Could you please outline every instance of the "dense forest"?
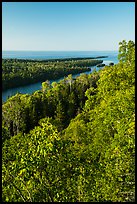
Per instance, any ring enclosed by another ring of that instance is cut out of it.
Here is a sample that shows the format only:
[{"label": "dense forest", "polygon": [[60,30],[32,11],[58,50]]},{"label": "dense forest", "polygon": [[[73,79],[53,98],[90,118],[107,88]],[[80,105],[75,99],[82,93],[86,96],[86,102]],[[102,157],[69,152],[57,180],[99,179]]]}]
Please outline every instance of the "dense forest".
[{"label": "dense forest", "polygon": [[[42,82],[46,80],[52,80],[60,78],[66,76],[70,74],[77,74],[83,72],[90,71],[90,66],[94,66],[103,62],[103,60],[87,58],[68,58],[64,59],[60,59],[42,60],[33,60],[13,59],[2,59],[2,89],[5,90],[11,88],[17,87],[34,83],[38,82]],[[98,58],[100,57],[95,57]]]},{"label": "dense forest", "polygon": [[135,43],[132,41],[127,42],[123,40],[119,45],[119,63],[113,66],[106,66],[97,72],[95,71],[90,75],[82,74],[74,80],[71,74],[58,83],[54,82],[50,84],[46,80],[42,84],[42,90],[37,91],[32,94],[17,94],[9,98],[2,106],[2,198],[3,202],[82,202],[104,202],[102,201],[120,202],[135,201]]}]

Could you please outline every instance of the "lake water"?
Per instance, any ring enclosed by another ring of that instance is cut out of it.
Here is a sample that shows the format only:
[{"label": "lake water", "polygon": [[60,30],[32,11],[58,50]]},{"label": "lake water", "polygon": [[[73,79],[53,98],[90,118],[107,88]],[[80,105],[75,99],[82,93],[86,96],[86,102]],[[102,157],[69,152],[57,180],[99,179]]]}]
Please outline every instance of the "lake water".
[{"label": "lake water", "polygon": [[[90,57],[105,56],[109,56],[106,58],[100,58],[98,59],[102,59],[104,64],[108,65],[111,61],[112,62],[115,64],[119,63],[118,62],[118,57],[117,59],[118,53],[118,51],[63,51],[49,51],[51,52],[45,51],[3,51],[2,54],[2,58],[6,59],[10,58],[25,59],[33,59],[37,60],[50,59],[61,59],[66,58],[85,57]],[[7,100],[9,97],[14,95],[17,93],[21,93],[26,94],[26,93],[30,94],[42,88],[41,83],[42,82],[38,82],[38,83],[33,84],[10,89],[7,90],[2,92],[2,100],[3,102]],[[95,68],[96,70],[101,69],[94,66],[92,66],[90,71],[83,73],[90,74]],[[61,78],[56,80],[50,80],[50,84],[51,83],[54,81],[58,82],[59,81],[63,79],[64,77]],[[77,74],[73,75],[73,79],[74,78],[80,75],[81,74]]]}]

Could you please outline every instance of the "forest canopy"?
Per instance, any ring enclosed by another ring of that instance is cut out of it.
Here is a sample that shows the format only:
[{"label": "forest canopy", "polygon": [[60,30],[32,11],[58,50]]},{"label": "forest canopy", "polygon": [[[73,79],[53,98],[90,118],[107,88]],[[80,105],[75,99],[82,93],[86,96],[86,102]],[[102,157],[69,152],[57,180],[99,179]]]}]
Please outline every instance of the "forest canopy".
[{"label": "forest canopy", "polygon": [[135,43],[132,41],[126,42],[124,39],[119,45],[119,63],[112,66],[106,66],[97,72],[96,71],[89,75],[83,74],[73,80],[71,74],[58,83],[54,82],[50,85],[46,80],[42,85],[42,90],[37,91],[32,94],[17,94],[9,98],[2,106],[2,202],[103,202],[107,201],[116,202],[135,202]]},{"label": "forest canopy", "polygon": [[72,58],[60,59],[40,60],[33,60],[13,59],[2,59],[2,89],[4,90],[8,90],[6,89],[27,85],[38,82],[42,82],[46,80],[52,80],[61,78],[70,74],[76,74],[88,71],[90,71],[90,66],[94,66],[98,64],[103,62],[103,60],[99,60],[97,56],[95,59],[85,58]]}]

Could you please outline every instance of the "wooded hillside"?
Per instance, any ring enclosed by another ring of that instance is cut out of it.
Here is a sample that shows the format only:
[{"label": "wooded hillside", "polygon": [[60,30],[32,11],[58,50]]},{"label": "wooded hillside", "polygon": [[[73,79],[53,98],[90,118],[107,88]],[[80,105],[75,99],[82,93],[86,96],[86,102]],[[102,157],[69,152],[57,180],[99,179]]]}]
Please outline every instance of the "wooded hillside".
[{"label": "wooded hillside", "polygon": [[42,83],[42,90],[38,91],[31,95],[27,94],[18,94],[10,98],[2,105],[2,196],[3,202],[100,202],[106,201],[117,202],[135,201],[135,44],[131,41],[122,41],[119,45],[119,63],[113,66],[105,66],[102,70],[93,73],[89,75],[83,74],[74,80],[71,75],[58,83],[54,82],[51,85],[46,82]]}]

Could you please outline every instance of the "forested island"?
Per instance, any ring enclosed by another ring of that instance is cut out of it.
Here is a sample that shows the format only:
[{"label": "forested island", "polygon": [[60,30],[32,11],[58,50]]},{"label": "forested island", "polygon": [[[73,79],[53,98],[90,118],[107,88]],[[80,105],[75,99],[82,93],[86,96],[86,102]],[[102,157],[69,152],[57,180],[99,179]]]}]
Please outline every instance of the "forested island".
[{"label": "forested island", "polygon": [[[119,43],[119,63],[111,66],[106,66],[97,72],[95,71],[89,75],[83,74],[73,80],[71,74],[59,82],[50,84],[46,80],[42,84],[42,89],[31,94],[17,94],[9,98],[2,106],[2,202],[104,202],[108,201],[113,202],[135,202],[135,43],[132,41],[123,41]],[[87,59],[89,62],[84,60],[72,61],[54,62],[33,62],[13,60],[3,60],[3,73],[4,87],[8,86],[8,80],[14,80],[20,77],[24,80],[35,80],[37,75],[41,76],[47,70],[46,74],[62,72],[68,73],[68,69],[72,71],[72,66],[77,70],[91,65],[91,60]]]},{"label": "forested island", "polygon": [[46,80],[52,80],[60,78],[66,76],[70,74],[76,74],[88,71],[90,71],[89,67],[94,66],[103,62],[103,60],[95,59],[98,58],[103,58],[103,56],[98,57],[94,58],[71,58],[59,59],[39,60],[34,60],[14,59],[2,59],[2,89],[3,91],[8,89],[11,88],[27,85],[38,82],[42,82]]}]

